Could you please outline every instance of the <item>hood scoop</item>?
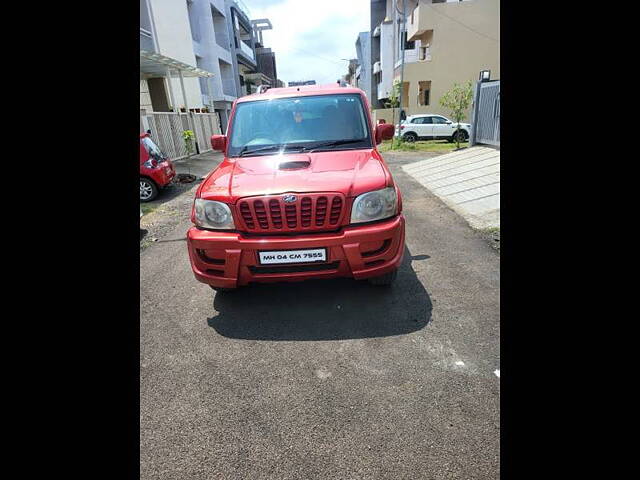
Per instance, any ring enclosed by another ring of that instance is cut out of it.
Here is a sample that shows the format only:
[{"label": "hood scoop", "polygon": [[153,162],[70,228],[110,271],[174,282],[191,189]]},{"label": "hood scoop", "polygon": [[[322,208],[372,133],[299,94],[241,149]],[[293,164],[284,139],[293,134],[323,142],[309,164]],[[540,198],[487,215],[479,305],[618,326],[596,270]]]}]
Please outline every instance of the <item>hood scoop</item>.
[{"label": "hood scoop", "polygon": [[283,170],[292,170],[303,169],[308,168],[311,164],[311,160],[297,160],[293,161],[282,162],[278,165],[278,169]]}]

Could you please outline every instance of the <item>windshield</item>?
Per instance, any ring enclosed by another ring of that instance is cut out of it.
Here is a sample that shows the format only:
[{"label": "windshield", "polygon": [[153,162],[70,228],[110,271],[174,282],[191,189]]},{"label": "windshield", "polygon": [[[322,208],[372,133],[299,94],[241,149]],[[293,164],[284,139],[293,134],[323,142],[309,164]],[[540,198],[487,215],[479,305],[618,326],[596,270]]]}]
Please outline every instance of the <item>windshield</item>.
[{"label": "windshield", "polygon": [[157,145],[149,137],[145,137],[141,139],[142,143],[149,154],[151,158],[159,161],[164,159],[166,157]]},{"label": "windshield", "polygon": [[232,125],[228,156],[236,156],[260,150],[262,154],[271,154],[278,149],[292,152],[312,150],[371,148],[372,144],[370,137],[369,127],[360,96],[356,94],[338,94],[332,95],[307,96],[237,103]]}]

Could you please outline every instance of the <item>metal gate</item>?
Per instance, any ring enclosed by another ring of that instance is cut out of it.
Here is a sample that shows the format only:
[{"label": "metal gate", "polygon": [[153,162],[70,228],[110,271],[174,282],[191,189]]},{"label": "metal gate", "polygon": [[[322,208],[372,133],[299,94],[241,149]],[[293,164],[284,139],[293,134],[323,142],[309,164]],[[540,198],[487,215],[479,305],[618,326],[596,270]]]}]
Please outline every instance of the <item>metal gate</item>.
[{"label": "metal gate", "polygon": [[492,81],[478,82],[474,94],[472,122],[471,145],[479,143],[497,146],[500,147],[500,80]]},{"label": "metal gate", "polygon": [[[189,119],[187,113],[162,112],[154,112],[146,115],[146,121],[151,131],[151,138],[160,148],[164,152],[173,160],[178,160],[187,157],[188,154],[183,137],[183,131],[189,129]],[[210,141],[211,135],[220,133],[220,128],[216,114],[198,113],[191,113],[191,122],[193,126],[195,138],[198,144],[199,153],[204,153],[212,150]],[[193,154],[198,153],[194,150]]]}]

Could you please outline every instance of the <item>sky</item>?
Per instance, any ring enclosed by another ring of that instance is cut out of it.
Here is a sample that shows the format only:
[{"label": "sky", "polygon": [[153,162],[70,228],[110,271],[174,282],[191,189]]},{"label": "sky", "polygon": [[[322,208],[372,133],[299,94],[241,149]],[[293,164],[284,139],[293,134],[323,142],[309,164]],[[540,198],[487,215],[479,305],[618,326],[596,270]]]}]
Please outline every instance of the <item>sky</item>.
[{"label": "sky", "polygon": [[334,83],[347,72],[348,61],[340,59],[356,58],[355,44],[359,32],[368,31],[370,22],[370,0],[242,0],[250,11],[250,19],[269,18],[274,29],[263,32],[264,46],[272,49],[275,53],[278,78],[285,82],[299,80],[316,80],[317,84]]}]

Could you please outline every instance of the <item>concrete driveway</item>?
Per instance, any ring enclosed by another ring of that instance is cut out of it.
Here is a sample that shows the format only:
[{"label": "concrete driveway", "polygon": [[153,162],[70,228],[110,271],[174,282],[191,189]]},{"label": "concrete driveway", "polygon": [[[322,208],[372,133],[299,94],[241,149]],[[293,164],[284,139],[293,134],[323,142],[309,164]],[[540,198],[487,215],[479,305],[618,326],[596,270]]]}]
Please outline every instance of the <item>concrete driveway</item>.
[{"label": "concrete driveway", "polygon": [[167,234],[141,252],[140,281],[140,405],[141,479],[301,479],[332,478],[355,479],[499,479],[499,403],[500,399],[499,304],[499,255],[466,222],[399,167],[425,156],[385,153],[403,193],[407,224],[407,252],[396,284],[389,290],[349,280],[326,281],[249,287],[230,294],[217,294],[194,279],[189,264],[184,236],[189,226],[188,213],[178,207],[180,221]]},{"label": "concrete driveway", "polygon": [[436,195],[454,210],[466,219],[472,227],[480,229],[500,227],[500,150],[492,147],[482,146],[476,146],[432,158],[421,159],[403,166],[403,170],[413,178]]}]

